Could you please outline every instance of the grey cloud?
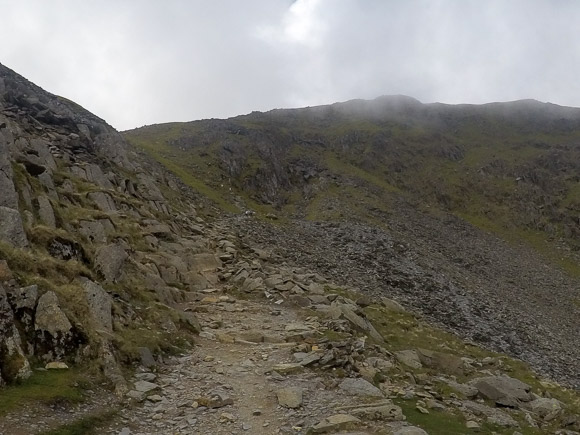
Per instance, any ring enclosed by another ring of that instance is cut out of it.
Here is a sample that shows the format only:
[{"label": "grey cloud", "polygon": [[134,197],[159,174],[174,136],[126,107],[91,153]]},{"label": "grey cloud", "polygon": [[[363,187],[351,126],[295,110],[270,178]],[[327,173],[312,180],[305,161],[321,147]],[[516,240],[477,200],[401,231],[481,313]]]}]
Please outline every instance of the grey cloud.
[{"label": "grey cloud", "polygon": [[121,129],[159,122],[228,116],[279,107],[322,104],[354,98],[372,98],[384,94],[406,94],[427,102],[472,103],[529,98],[580,107],[580,52],[575,45],[580,38],[580,3],[569,0],[549,1],[523,0],[501,1],[445,0],[424,1],[340,0],[273,0],[169,1],[137,0],[87,2],[30,0],[23,2],[0,0],[4,20],[0,30],[0,61],[50,91],[69,97]]}]

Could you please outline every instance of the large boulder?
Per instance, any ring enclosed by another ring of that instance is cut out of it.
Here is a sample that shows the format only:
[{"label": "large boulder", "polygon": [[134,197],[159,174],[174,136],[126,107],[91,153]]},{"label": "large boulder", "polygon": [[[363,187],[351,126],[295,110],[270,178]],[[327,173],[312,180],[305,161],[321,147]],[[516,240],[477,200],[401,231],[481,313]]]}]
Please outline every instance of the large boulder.
[{"label": "large boulder", "polygon": [[484,397],[504,406],[517,407],[520,402],[528,402],[533,398],[530,393],[531,387],[520,380],[506,376],[491,376],[473,379],[470,384],[477,388],[480,394]]},{"label": "large boulder", "polygon": [[361,378],[345,378],[339,386],[340,390],[341,390],[350,395],[365,397],[376,397],[380,398],[384,397],[384,396],[380,389],[379,389],[369,382]]},{"label": "large boulder", "polygon": [[384,343],[384,339],[381,334],[377,331],[368,319],[364,317],[364,314],[357,314],[356,310],[359,308],[346,304],[340,304],[339,302],[338,307],[339,307],[343,317],[347,319],[354,327],[367,334],[374,340],[379,343]]},{"label": "large boulder", "polygon": [[377,421],[399,421],[406,420],[401,408],[390,401],[382,402],[381,403],[375,404],[369,404],[352,410],[351,414],[364,420]]},{"label": "large boulder", "polygon": [[11,208],[0,206],[0,241],[4,241],[13,246],[21,248],[28,246],[28,241],[25,234],[20,213],[16,210]]},{"label": "large boulder", "polygon": [[35,315],[35,326],[36,338],[35,347],[37,356],[47,361],[63,359],[65,357],[72,346],[73,336],[73,328],[69,320],[60,307],[58,298],[54,292],[50,291],[44,294],[39,298]]},{"label": "large boulder", "polygon": [[409,367],[414,369],[418,369],[422,367],[422,364],[417,351],[408,349],[410,350],[404,350],[396,352],[395,355],[396,359],[402,364]]},{"label": "large boulder", "polygon": [[154,201],[166,201],[158,186],[154,179],[149,175],[144,173],[140,173],[137,175],[138,181],[137,189],[140,196],[146,199]]},{"label": "large boulder", "polygon": [[121,243],[115,243],[101,247],[97,250],[94,261],[95,267],[105,280],[111,282],[117,282],[121,277],[122,268],[128,256],[125,245]]},{"label": "large boulder", "polygon": [[452,354],[418,348],[417,353],[422,365],[431,368],[436,369],[445,373],[458,376],[462,376],[464,373],[464,361],[459,357]]},{"label": "large boulder", "polygon": [[556,399],[552,398],[539,398],[530,402],[526,407],[539,417],[545,419],[549,419],[550,416],[555,416],[561,412],[562,408],[562,403]]},{"label": "large boulder", "polygon": [[98,185],[103,188],[112,190],[113,186],[109,179],[105,176],[100,167],[100,166],[93,164],[89,164],[84,167],[85,178],[89,181]]}]

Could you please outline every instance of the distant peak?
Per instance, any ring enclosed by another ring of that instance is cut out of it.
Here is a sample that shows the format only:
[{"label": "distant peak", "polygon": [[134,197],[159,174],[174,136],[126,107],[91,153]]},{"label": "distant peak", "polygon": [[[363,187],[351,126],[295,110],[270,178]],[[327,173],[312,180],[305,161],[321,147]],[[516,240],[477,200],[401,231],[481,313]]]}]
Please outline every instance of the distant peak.
[{"label": "distant peak", "polygon": [[399,94],[397,95],[383,95],[376,98],[375,97],[374,101],[382,102],[381,101],[392,103],[397,103],[418,104],[422,104],[422,102],[412,97],[404,95]]}]

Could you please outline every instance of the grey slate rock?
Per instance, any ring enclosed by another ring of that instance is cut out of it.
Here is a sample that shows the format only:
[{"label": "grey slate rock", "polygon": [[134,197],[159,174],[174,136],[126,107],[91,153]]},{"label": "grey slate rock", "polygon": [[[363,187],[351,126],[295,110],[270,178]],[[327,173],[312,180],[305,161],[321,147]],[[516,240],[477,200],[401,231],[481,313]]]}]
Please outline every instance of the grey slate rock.
[{"label": "grey slate rock", "polygon": [[21,338],[15,324],[12,310],[8,302],[8,297],[3,286],[0,285],[0,386],[5,382],[11,382],[25,379],[30,376],[31,372],[29,363],[23,351],[22,346]]},{"label": "grey slate rock", "polygon": [[348,394],[357,396],[370,397],[384,397],[383,393],[376,387],[369,382],[364,379],[360,378],[346,378],[340,383],[339,388]]},{"label": "grey slate rock", "polygon": [[150,368],[158,366],[150,349],[146,347],[139,347],[138,349],[142,366],[146,368]]},{"label": "grey slate rock", "polygon": [[0,241],[3,241],[15,247],[22,248],[28,246],[28,241],[25,234],[20,213],[17,210],[1,206],[0,207]]},{"label": "grey slate rock", "polygon": [[56,221],[54,211],[51,204],[49,198],[43,195],[37,198],[38,207],[38,211],[41,222],[49,227],[56,228]]},{"label": "grey slate rock", "polygon": [[98,328],[103,329],[109,332],[113,332],[112,309],[112,298],[100,285],[88,279],[84,278],[81,281],[89,308],[90,313],[93,321]]},{"label": "grey slate rock", "polygon": [[97,250],[94,261],[95,267],[101,274],[107,282],[117,282],[121,276],[121,272],[125,261],[128,257],[125,247],[120,243],[116,243],[101,247]]},{"label": "grey slate rock", "polygon": [[488,376],[490,377],[477,378],[471,381],[470,384],[477,388],[481,395],[488,399],[496,401],[502,401],[503,405],[506,401],[519,401],[526,402],[532,399],[530,392],[531,388],[529,385],[522,382],[517,379],[506,376]]}]

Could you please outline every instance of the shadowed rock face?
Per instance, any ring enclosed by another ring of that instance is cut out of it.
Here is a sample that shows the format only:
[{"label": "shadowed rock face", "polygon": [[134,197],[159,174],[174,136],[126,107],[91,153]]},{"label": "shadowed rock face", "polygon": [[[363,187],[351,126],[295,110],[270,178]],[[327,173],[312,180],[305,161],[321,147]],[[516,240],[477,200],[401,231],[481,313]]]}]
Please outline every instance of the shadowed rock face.
[{"label": "shadowed rock face", "polygon": [[8,302],[8,298],[5,290],[0,284],[0,386],[5,383],[9,383],[20,380],[26,379],[31,373],[30,366],[22,347],[22,341],[18,330],[16,327],[12,310]]}]

